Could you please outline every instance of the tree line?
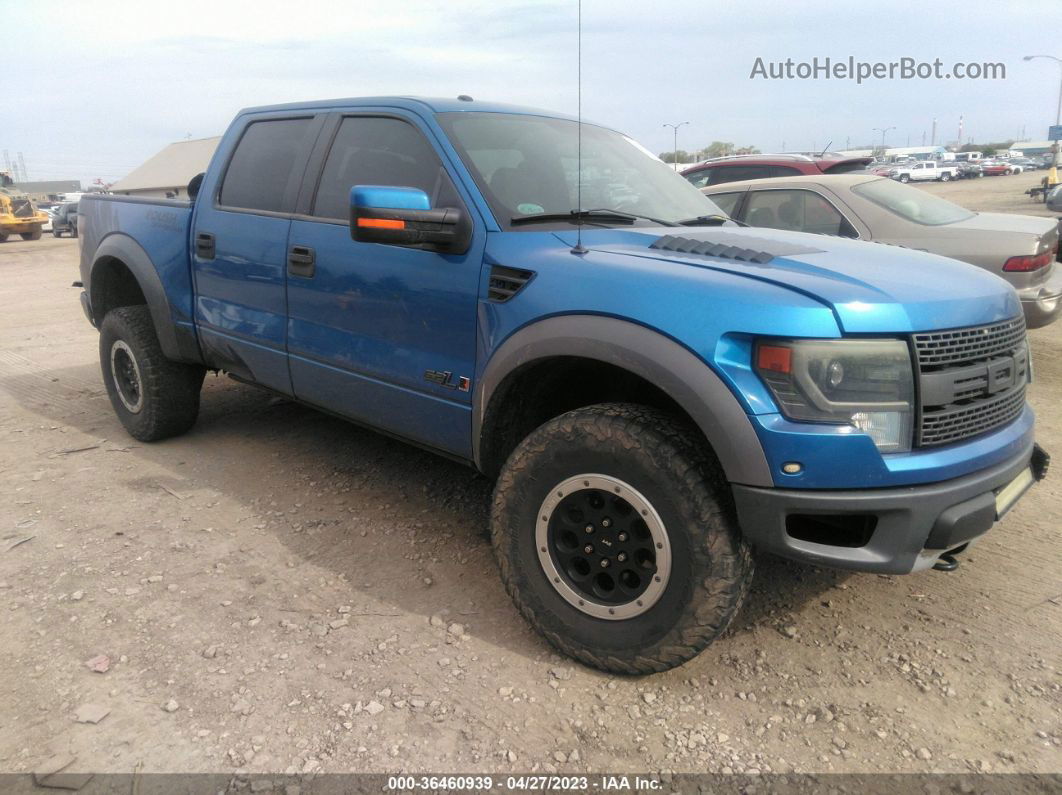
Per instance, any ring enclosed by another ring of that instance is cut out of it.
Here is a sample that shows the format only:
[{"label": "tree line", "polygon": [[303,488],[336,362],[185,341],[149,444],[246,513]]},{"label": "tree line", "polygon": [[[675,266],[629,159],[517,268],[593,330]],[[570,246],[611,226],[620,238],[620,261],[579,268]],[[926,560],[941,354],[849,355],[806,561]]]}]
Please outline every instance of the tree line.
[{"label": "tree line", "polygon": [[714,141],[709,145],[701,149],[691,152],[684,150],[661,152],[658,157],[666,163],[683,163],[696,162],[713,158],[731,155],[754,154],[760,153],[759,149],[752,146],[737,147],[731,142]]}]

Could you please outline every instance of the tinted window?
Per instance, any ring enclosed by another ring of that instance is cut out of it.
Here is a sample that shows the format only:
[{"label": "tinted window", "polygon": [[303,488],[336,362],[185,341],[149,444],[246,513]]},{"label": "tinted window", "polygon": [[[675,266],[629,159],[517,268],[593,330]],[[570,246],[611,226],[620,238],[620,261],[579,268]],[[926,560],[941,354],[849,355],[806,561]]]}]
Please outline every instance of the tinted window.
[{"label": "tinted window", "polygon": [[[336,219],[348,219],[350,214],[350,189],[356,185],[382,185],[418,188],[428,194],[433,207],[439,205],[439,188],[443,181],[449,183],[438,157],[424,136],[411,124],[397,119],[378,117],[350,117],[343,120],[336,135],[322,174],[313,210],[315,216]],[[453,206],[454,201],[450,196],[443,203]]]},{"label": "tinted window", "polygon": [[767,166],[722,166],[710,169],[709,184],[718,184],[728,182],[768,178],[771,174],[771,168]]},{"label": "tinted window", "polygon": [[788,166],[772,166],[772,177],[784,177],[788,176],[801,175],[803,172],[796,168]]},{"label": "tinted window", "polygon": [[746,208],[744,220],[753,226],[840,236],[855,237],[855,231],[836,208],[820,194],[805,190],[752,191]]},{"label": "tinted window", "polygon": [[690,183],[699,188],[704,187],[708,185],[712,169],[703,169],[701,170],[683,175]]},{"label": "tinted window", "polygon": [[283,211],[292,209],[285,206],[286,195],[293,180],[302,177],[294,173],[295,167],[307,145],[313,119],[306,118],[256,122],[249,125],[240,140],[227,169],[218,201],[222,206],[265,211]]},{"label": "tinted window", "polygon": [[729,217],[733,217],[735,210],[740,199],[745,191],[726,193],[708,194],[710,199]]}]

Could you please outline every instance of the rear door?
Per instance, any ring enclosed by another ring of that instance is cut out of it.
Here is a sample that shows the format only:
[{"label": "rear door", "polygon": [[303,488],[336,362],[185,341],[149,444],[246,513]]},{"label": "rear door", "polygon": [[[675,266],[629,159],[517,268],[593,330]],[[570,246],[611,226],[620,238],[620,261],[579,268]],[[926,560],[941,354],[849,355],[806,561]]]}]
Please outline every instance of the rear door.
[{"label": "rear door", "polygon": [[287,361],[286,251],[292,213],[307,161],[324,117],[310,113],[255,118],[244,127],[234,147],[218,156],[228,157],[220,169],[212,168],[197,203],[192,239],[192,257],[196,291],[194,312],[204,355],[209,365],[286,394],[292,393]]},{"label": "rear door", "polygon": [[433,208],[454,207],[467,214],[473,206],[432,143],[433,133],[416,116],[395,110],[346,114],[330,119],[316,151],[310,173],[289,240],[288,345],[294,394],[300,399],[413,440],[466,458],[471,457],[471,379],[475,371],[476,321],[484,242],[483,224],[473,215],[473,242],[465,254],[443,254],[433,250],[353,241],[350,230],[350,190],[355,184],[415,187],[427,193]]}]

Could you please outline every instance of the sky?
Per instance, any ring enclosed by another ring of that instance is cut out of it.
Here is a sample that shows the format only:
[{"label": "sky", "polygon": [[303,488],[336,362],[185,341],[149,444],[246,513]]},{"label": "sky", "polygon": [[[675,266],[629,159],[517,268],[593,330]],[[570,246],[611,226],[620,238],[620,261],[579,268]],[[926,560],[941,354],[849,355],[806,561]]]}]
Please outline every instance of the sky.
[{"label": "sky", "polygon": [[[389,3],[354,0],[210,0],[52,0],[46,4],[1,0],[4,97],[0,102],[0,150],[23,155],[29,179],[116,180],[173,141],[220,135],[239,108],[312,99],[393,94],[452,97],[459,94],[575,114],[577,107],[577,0],[393,0]],[[880,143],[882,127],[891,146],[928,144],[934,117],[938,123],[937,143],[956,140],[960,115],[964,115],[964,138],[981,143],[1025,135],[1042,141],[1055,117],[1062,71],[1055,61],[1023,61],[1024,54],[1062,55],[1062,1],[1016,0],[1003,4],[974,0],[757,2],[582,0],[582,116],[623,131],[658,153],[672,148],[671,124],[690,122],[679,129],[679,149],[696,150],[717,139],[769,151],[822,149]],[[765,62],[849,59],[860,61],[941,60],[945,72],[956,62],[1003,63],[1007,77],[996,80],[772,80],[750,77],[758,57]]]}]

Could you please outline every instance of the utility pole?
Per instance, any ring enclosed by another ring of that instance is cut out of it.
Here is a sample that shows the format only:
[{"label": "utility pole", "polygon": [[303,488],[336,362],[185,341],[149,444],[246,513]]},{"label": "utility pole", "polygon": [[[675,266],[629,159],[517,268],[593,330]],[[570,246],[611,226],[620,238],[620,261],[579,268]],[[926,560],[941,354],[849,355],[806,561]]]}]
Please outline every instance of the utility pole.
[{"label": "utility pole", "polygon": [[28,175],[26,169],[25,163],[22,152],[18,152],[18,159],[19,169],[21,176],[20,183],[28,182]]},{"label": "utility pole", "polygon": [[930,144],[932,146],[936,146],[935,142],[937,129],[937,120],[935,117],[932,122],[932,130]]},{"label": "utility pole", "polygon": [[[1053,142],[1052,150],[1054,155],[1052,169],[1048,176],[1050,181],[1055,185],[1058,181],[1058,176],[1057,171],[1060,164],[1060,142],[1057,140]],[[1056,115],[1055,126],[1062,125],[1062,74],[1060,74],[1060,80],[1058,102],[1056,110]],[[1062,59],[1049,55],[1028,55],[1023,57],[1023,61],[1029,61],[1035,58],[1043,58],[1055,61],[1062,71]]]},{"label": "utility pole", "polygon": [[671,127],[673,130],[673,165],[676,171],[678,170],[678,157],[677,136],[677,132],[680,127],[690,123],[686,121],[676,124],[664,123],[663,127]]},{"label": "utility pole", "polygon": [[877,132],[881,132],[881,151],[883,158],[885,154],[885,138],[888,131],[895,130],[896,128],[895,126],[891,126],[886,128],[871,128]]}]

